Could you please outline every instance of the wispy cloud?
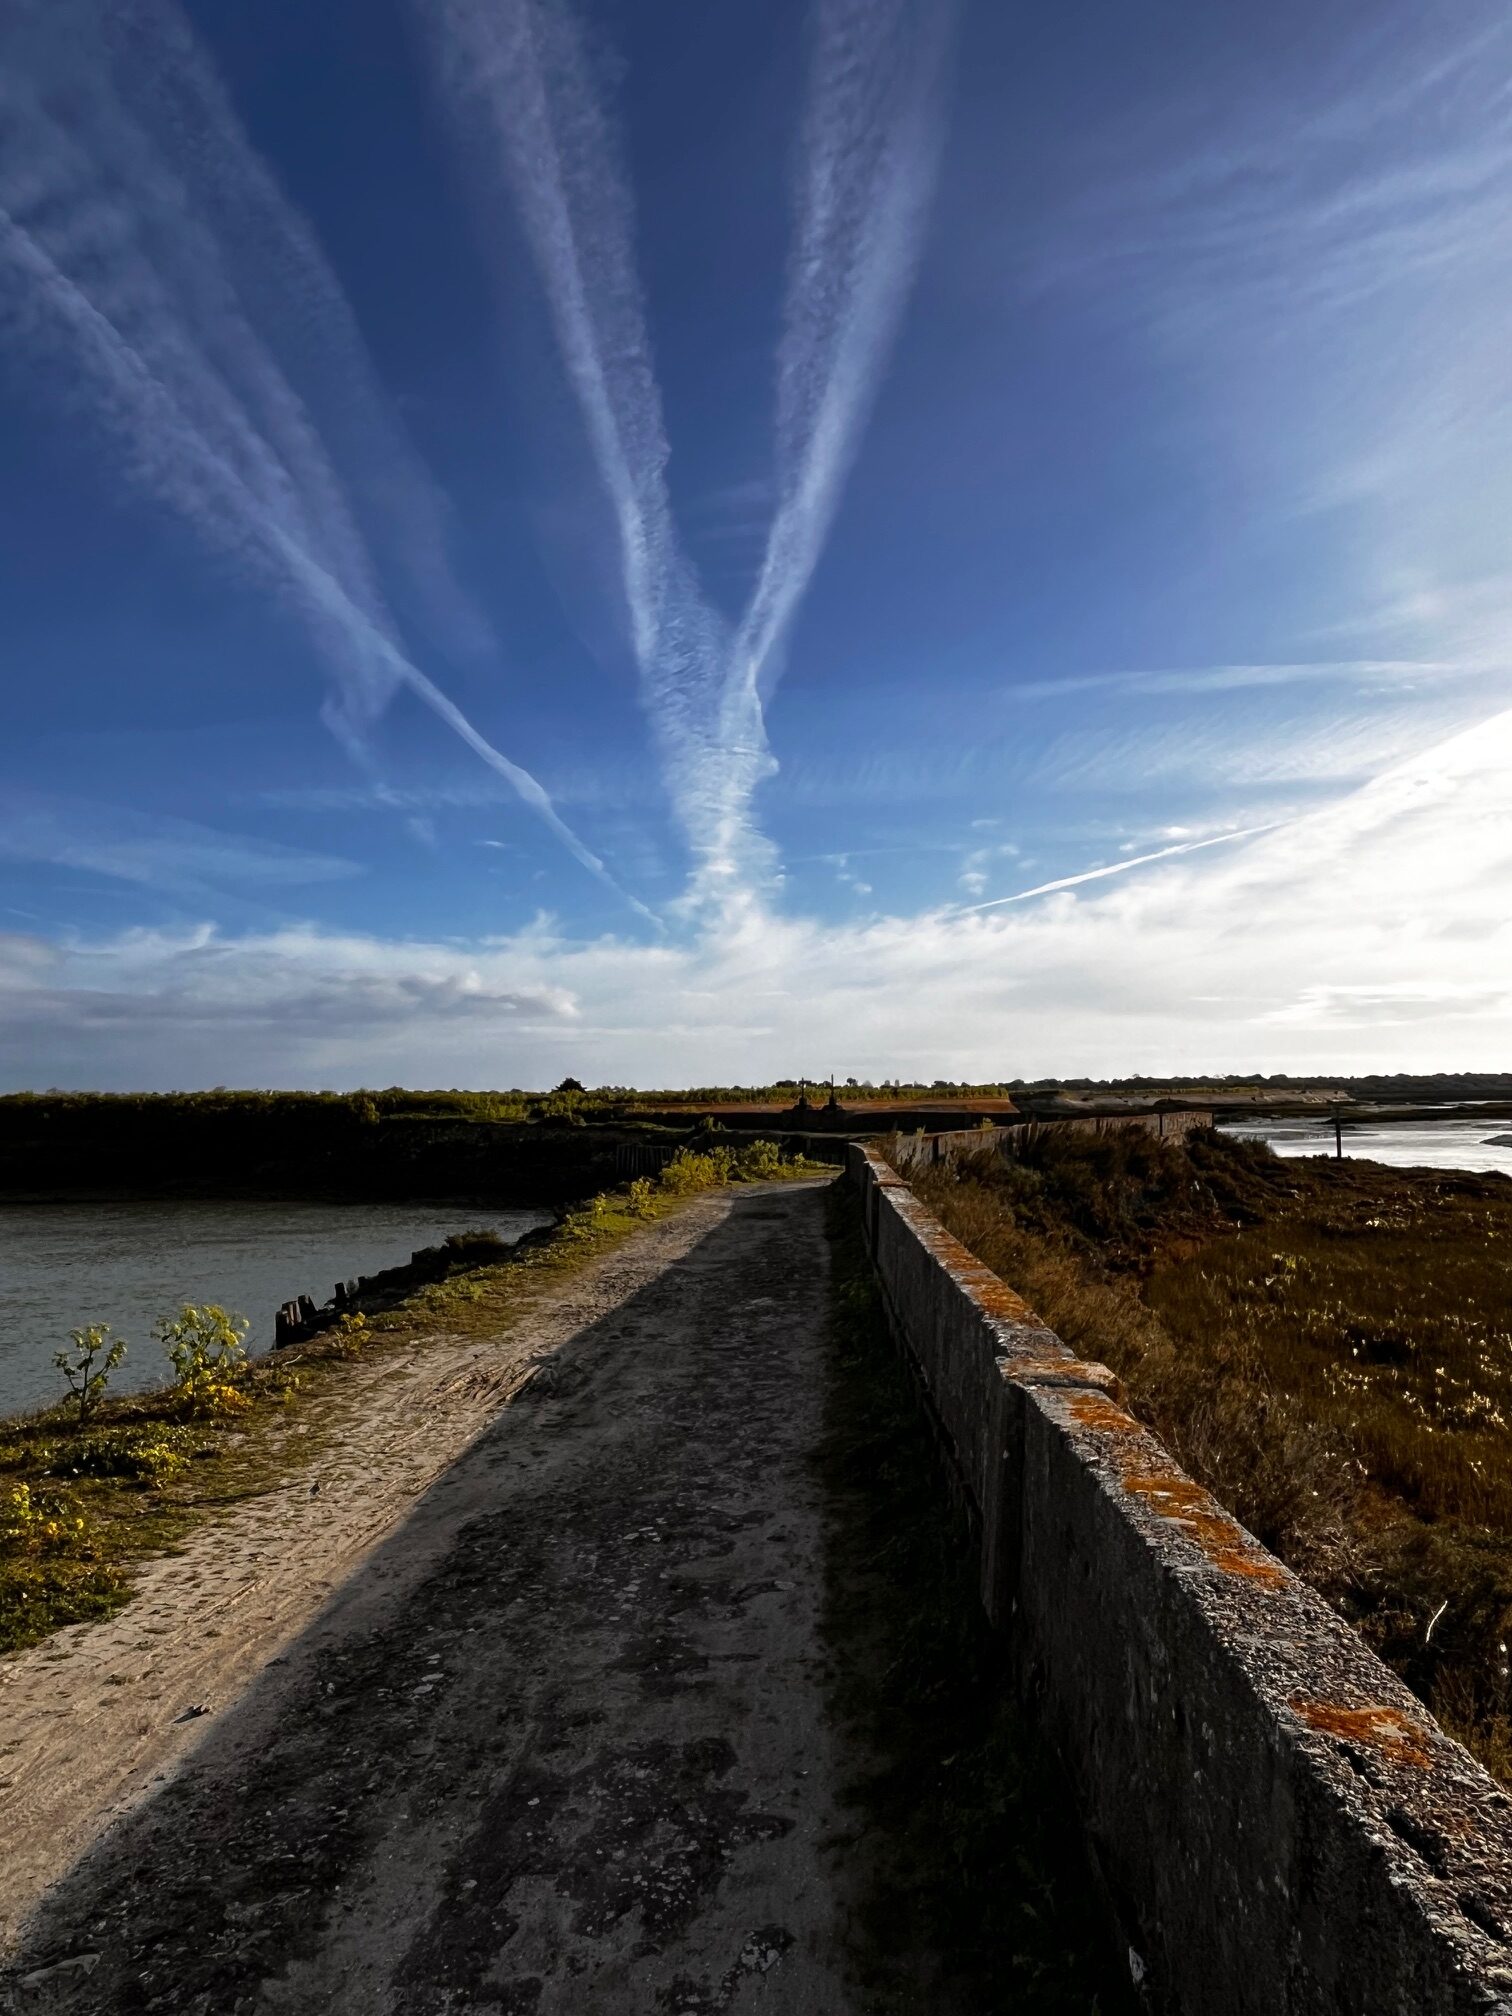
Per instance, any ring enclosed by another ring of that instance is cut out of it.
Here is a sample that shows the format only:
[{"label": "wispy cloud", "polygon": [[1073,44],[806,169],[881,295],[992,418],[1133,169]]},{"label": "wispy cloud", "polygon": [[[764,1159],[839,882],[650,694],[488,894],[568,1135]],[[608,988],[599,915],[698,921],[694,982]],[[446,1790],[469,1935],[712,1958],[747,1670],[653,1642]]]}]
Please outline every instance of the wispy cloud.
[{"label": "wispy cloud", "polygon": [[[1505,338],[1505,304],[1512,281],[1512,18],[1499,0],[1468,0],[1447,14],[1398,0],[1363,9],[1312,9],[1283,48],[1266,34],[1228,36],[1196,79],[1177,65],[1165,93],[1151,91],[1079,155],[1080,193],[1046,211],[1038,271],[1060,302],[1078,295],[1092,318],[1136,330],[1171,370],[1171,397],[1202,417],[1227,470],[1241,469],[1263,512],[1319,520],[1319,542],[1341,527],[1327,592],[1363,606],[1390,600],[1400,586],[1453,603],[1476,577],[1501,569],[1512,432],[1512,366]],[[1394,642],[1421,659],[1482,657],[1461,647],[1459,622],[1430,613]],[[1505,663],[1505,628],[1493,651]]]},{"label": "wispy cloud", "polygon": [[[1147,865],[1213,847],[1256,837],[1261,834],[1277,830],[1275,823],[1226,832],[1201,839],[1180,842],[1152,851],[1048,881],[1008,896],[960,908],[955,914],[972,916],[1122,874]],[[964,884],[968,878],[964,875],[960,878]]]},{"label": "wispy cloud", "polygon": [[437,497],[387,411],[343,297],[313,239],[251,149],[217,80],[171,0],[138,0],[128,15],[87,0],[16,0],[0,30],[0,287],[0,311],[11,346],[114,443],[125,478],[181,518],[233,569],[279,599],[305,627],[336,681],[325,719],[362,762],[368,731],[399,689],[409,689],[528,804],[587,869],[609,881],[602,863],[561,819],[537,779],[494,747],[413,658],[385,601],[373,555],[321,428],[322,419],[362,461],[362,495],[380,500],[387,548],[405,557],[415,598],[456,648],[480,644],[481,624],[446,563]]},{"label": "wispy cloud", "polygon": [[343,881],[363,872],[356,862],[213,829],[195,822],[82,800],[44,796],[10,789],[0,805],[0,859],[84,871],[185,896],[203,896],[228,890],[258,894],[289,887]]},{"label": "wispy cloud", "polygon": [[1302,723],[1288,713],[1239,715],[1233,710],[1133,725],[1078,728],[1054,735],[1019,762],[1017,774],[1041,792],[1143,794],[1156,785],[1201,794],[1356,787],[1414,750],[1441,741],[1484,714],[1484,700],[1478,705],[1448,701],[1319,709]]},{"label": "wispy cloud", "polygon": [[1201,97],[1175,88],[1166,104],[1144,104],[1094,152],[1098,185],[1081,206],[1082,229],[1068,230],[1045,268],[1055,279],[1123,277],[1113,306],[1177,316],[1183,325],[1210,328],[1236,314],[1334,317],[1410,287],[1440,286],[1481,269],[1505,234],[1512,169],[1512,108],[1503,85],[1512,27],[1496,0],[1469,0],[1450,23],[1398,0],[1385,0],[1363,35],[1359,21],[1317,19],[1287,80],[1284,121],[1244,45],[1233,43],[1233,67],[1251,87],[1236,104],[1223,96],[1214,77]]},{"label": "wispy cloud", "polygon": [[1056,700],[1079,692],[1102,691],[1152,697],[1208,694],[1291,686],[1341,684],[1365,690],[1393,690],[1486,673],[1484,662],[1451,660],[1347,659],[1247,664],[1225,664],[1193,668],[1113,670],[1013,682],[1002,690],[1012,698]]},{"label": "wispy cloud", "polygon": [[775,677],[775,660],[829,532],[917,266],[943,138],[941,93],[954,22],[952,0],[816,0],[797,182],[795,232],[778,360],[777,419],[778,502],[757,587],[737,636],[728,703],[734,719]]},{"label": "wispy cloud", "polygon": [[796,234],[778,364],[777,495],[752,602],[734,634],[710,601],[679,541],[664,476],[669,449],[635,261],[633,202],[613,132],[596,91],[583,35],[565,0],[450,0],[419,10],[440,53],[447,102],[484,177],[501,170],[511,188],[545,288],[561,353],[616,520],[631,638],[671,797],[698,861],[694,892],[712,895],[758,879],[771,860],[753,825],[752,796],[773,768],[762,707],[783,639],[818,561],[913,273],[939,145],[939,90],[953,5],[936,0],[817,0],[798,180]]}]

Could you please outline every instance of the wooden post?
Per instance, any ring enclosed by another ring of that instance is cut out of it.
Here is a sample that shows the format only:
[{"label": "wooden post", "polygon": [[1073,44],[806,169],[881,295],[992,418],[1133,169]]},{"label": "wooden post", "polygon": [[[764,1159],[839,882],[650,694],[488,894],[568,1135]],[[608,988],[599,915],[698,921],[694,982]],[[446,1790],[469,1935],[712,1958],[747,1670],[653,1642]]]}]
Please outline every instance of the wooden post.
[{"label": "wooden post", "polygon": [[1342,1160],[1342,1123],[1340,1111],[1336,1108],[1333,1117],[1336,1139],[1336,1160]]}]

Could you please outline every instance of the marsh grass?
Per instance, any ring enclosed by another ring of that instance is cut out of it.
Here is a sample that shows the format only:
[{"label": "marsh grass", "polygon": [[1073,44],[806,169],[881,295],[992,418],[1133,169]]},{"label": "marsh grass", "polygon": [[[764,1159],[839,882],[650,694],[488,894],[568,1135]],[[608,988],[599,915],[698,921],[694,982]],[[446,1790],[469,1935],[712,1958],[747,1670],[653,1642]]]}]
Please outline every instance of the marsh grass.
[{"label": "marsh grass", "polygon": [[751,1144],[760,1151],[693,1172],[674,1164],[671,1180],[637,1192],[609,1191],[564,1214],[555,1228],[510,1247],[490,1231],[462,1231],[420,1257],[420,1269],[398,1269],[369,1283],[355,1308],[306,1342],[237,1365],[233,1376],[238,1407],[186,1420],[184,1390],[173,1386],[101,1400],[81,1423],[75,1398],[32,1414],[0,1420],[0,1654],[39,1642],[59,1628],[110,1614],[131,1598],[133,1564],[178,1546],[196,1526],[253,1497],[292,1487],[300,1472],[339,1442],[353,1364],[428,1342],[449,1343],[504,1334],[554,1285],[711,1183],[833,1173],[768,1155],[771,1144]]},{"label": "marsh grass", "polygon": [[1185,1146],[1146,1139],[1046,1143],[1026,1165],[974,1163],[923,1172],[916,1188],[960,1239],[1021,1292],[1077,1352],[1110,1363],[1127,1381],[1131,1402],[1196,1478],[1330,1600],[1491,1770],[1512,1784],[1512,1461],[1512,1183],[1501,1177],[1397,1170],[1365,1162],[1282,1162],[1257,1145],[1217,1136]]}]

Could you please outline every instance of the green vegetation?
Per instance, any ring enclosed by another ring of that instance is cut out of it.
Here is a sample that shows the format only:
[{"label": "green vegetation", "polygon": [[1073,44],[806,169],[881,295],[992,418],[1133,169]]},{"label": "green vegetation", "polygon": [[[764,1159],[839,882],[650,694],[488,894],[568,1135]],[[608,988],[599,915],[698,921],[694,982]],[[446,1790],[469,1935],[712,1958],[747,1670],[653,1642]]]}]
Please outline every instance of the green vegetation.
[{"label": "green vegetation", "polygon": [[[350,1393],[350,1365],[414,1341],[418,1330],[437,1343],[499,1335],[518,1321],[541,1291],[693,1193],[723,1183],[819,1173],[801,1161],[784,1161],[774,1143],[756,1142],[741,1150],[678,1154],[656,1178],[598,1195],[565,1214],[551,1235],[508,1246],[491,1230],[463,1231],[368,1286],[359,1309],[348,1310],[310,1341],[251,1361],[244,1352],[245,1323],[215,1305],[186,1306],[155,1329],[174,1371],[174,1382],[152,1392],[112,1397],[98,1384],[81,1413],[76,1358],[58,1355],[74,1373],[68,1399],[55,1408],[0,1422],[0,1653],[37,1642],[62,1626],[108,1614],[130,1598],[132,1564],[180,1543],[195,1525],[254,1495],[278,1489],[341,1433],[341,1399]],[[287,1433],[291,1413],[301,1416],[299,1436]],[[80,1332],[75,1353],[83,1352],[92,1333]]]},{"label": "green vegetation", "polygon": [[[851,1943],[868,2009],[956,2016],[1000,2006],[1030,2012],[1114,2012],[1133,2006],[1124,1975],[1096,1932],[1105,1916],[1092,1887],[1072,1801],[1029,1736],[1015,1707],[1004,1652],[981,1615],[970,1545],[941,1485],[938,1459],[907,1372],[887,1330],[854,1207],[834,1193],[831,1223],[835,1356],[822,1472],[835,1501],[824,1625],[836,1649],[833,1718],[857,1731],[876,1768],[848,1792],[863,1850],[846,1857],[860,1887],[851,1918]],[[914,1955],[940,1955],[939,1977],[919,1980]]]},{"label": "green vegetation", "polygon": [[979,1257],[1023,1293],[1075,1351],[1111,1364],[1127,1381],[1131,1402],[1192,1474],[1344,1614],[1460,1739],[1512,1784],[1512,1474],[1506,1455],[1512,1396],[1512,1184],[1506,1178],[1392,1169],[1362,1161],[1280,1161],[1261,1146],[1218,1135],[1176,1145],[1133,1134],[1035,1143],[1023,1161],[939,1165],[917,1176],[918,1193]]},{"label": "green vegetation", "polygon": [[245,1335],[250,1325],[245,1318],[231,1316],[220,1305],[183,1305],[177,1318],[162,1319],[153,1331],[174,1369],[173,1391],[180,1411],[184,1416],[214,1418],[243,1412],[249,1403],[239,1385],[246,1371]]},{"label": "green vegetation", "polygon": [[82,1427],[104,1396],[110,1376],[124,1360],[127,1352],[126,1342],[119,1338],[111,1340],[110,1326],[98,1323],[70,1332],[71,1349],[55,1353],[53,1362],[64,1378],[77,1409],[77,1423]]}]

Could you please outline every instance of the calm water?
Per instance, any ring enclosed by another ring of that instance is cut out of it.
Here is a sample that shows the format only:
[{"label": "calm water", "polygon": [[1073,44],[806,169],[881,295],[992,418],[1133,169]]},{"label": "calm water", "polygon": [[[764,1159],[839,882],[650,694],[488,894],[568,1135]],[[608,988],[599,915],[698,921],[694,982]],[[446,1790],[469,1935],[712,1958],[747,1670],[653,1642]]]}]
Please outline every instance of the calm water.
[{"label": "calm water", "polygon": [[[1344,1156],[1366,1158],[1397,1167],[1423,1166],[1512,1174],[1512,1120],[1436,1120],[1352,1124],[1346,1117],[1343,1130]],[[1333,1121],[1310,1117],[1295,1119],[1260,1119],[1226,1124],[1224,1131],[1267,1141],[1280,1156],[1335,1154]],[[1494,1136],[1509,1137],[1503,1145],[1490,1145]]]},{"label": "calm water", "polygon": [[0,1206],[0,1416],[60,1396],[65,1389],[51,1361],[72,1328],[108,1321],[131,1347],[115,1379],[122,1389],[160,1383],[167,1368],[150,1326],[186,1302],[216,1302],[250,1319],[249,1348],[269,1347],[277,1305],[304,1292],[325,1303],[336,1282],[407,1261],[411,1252],[469,1227],[488,1225],[510,1240],[551,1219],[551,1213],[450,1206],[162,1202]]}]

